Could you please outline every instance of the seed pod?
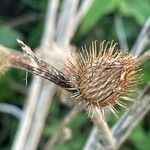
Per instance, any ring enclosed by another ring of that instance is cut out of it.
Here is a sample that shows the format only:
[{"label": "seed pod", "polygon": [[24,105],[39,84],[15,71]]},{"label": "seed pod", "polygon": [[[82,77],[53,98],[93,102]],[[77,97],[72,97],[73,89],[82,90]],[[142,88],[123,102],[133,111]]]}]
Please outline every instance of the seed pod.
[{"label": "seed pod", "polygon": [[78,88],[78,93],[74,94],[72,97],[77,105],[82,107],[86,109],[90,112],[92,107],[97,107],[101,109],[105,107],[109,107],[112,112],[116,115],[117,110],[113,107],[115,103],[122,107],[126,107],[122,100],[132,101],[132,98],[129,96],[134,92],[133,88],[138,84],[138,77],[137,73],[139,69],[138,70],[138,65],[136,62],[136,57],[133,55],[122,50],[115,50],[116,44],[108,42],[108,43],[103,42],[99,44],[96,40],[88,49],[86,47],[82,48],[82,52],[77,54],[77,53],[72,54],[72,56],[68,59],[68,63],[65,69],[66,74]]}]

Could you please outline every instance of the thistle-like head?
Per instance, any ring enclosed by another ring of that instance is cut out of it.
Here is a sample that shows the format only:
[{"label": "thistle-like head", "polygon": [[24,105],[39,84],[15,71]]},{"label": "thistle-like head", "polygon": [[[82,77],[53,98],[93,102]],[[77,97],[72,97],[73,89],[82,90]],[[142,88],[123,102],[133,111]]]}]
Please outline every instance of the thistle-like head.
[{"label": "thistle-like head", "polygon": [[133,55],[122,50],[115,49],[116,44],[108,42],[108,43],[103,42],[99,44],[96,40],[88,49],[86,47],[82,48],[82,52],[77,54],[75,53],[68,59],[69,61],[66,68],[66,73],[72,80],[78,89],[78,93],[74,94],[72,97],[77,105],[81,105],[84,108],[90,111],[94,107],[98,107],[101,109],[105,107],[109,107],[112,112],[116,115],[116,111],[113,105],[117,104],[125,108],[125,106],[122,100],[127,100],[132,101],[131,94],[136,91],[132,90],[138,83],[138,77],[137,73],[138,69],[137,58]]}]

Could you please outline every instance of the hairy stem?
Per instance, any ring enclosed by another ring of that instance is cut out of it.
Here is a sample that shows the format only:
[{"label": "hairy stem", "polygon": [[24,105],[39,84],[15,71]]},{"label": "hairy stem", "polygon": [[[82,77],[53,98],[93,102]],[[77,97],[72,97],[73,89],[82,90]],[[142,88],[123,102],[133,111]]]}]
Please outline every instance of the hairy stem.
[{"label": "hairy stem", "polygon": [[38,58],[34,55],[34,57],[30,55],[22,55],[24,54],[13,52],[15,53],[10,53],[9,60],[10,64],[14,67],[16,68],[20,68],[26,70],[42,77],[62,87],[68,91],[72,93],[78,92],[75,86],[69,78],[64,75],[66,74],[64,74],[60,71],[50,65],[42,60]]},{"label": "hairy stem", "polygon": [[93,115],[92,119],[95,124],[98,128],[99,134],[101,136],[99,136],[101,143],[102,147],[101,149],[105,148],[104,147],[109,149],[112,150],[114,149],[114,139],[112,135],[111,131],[108,126],[108,125],[104,119],[104,115],[103,117],[101,110],[97,107],[96,107],[94,108],[93,109]]}]

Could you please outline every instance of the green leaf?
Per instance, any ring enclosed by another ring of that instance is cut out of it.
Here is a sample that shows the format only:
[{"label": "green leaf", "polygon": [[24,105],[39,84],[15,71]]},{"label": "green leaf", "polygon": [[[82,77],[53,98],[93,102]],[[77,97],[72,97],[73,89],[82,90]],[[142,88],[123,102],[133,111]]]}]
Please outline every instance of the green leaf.
[{"label": "green leaf", "polygon": [[51,125],[47,125],[44,130],[44,134],[47,135],[55,134],[57,131],[57,130],[60,126],[60,122],[57,120],[53,120],[53,123]]},{"label": "green leaf", "polygon": [[133,133],[130,135],[130,139],[132,139],[132,141],[136,144],[134,144],[137,148],[137,150],[149,150],[150,148],[149,141],[150,137],[150,133],[148,133],[146,134],[142,128],[140,124],[138,127],[134,129]]},{"label": "green leaf", "polygon": [[21,38],[22,37],[20,33],[17,31],[8,26],[0,26],[0,44],[4,44],[3,45],[8,47],[13,48],[17,45],[17,41],[16,40],[17,38]]},{"label": "green leaf", "polygon": [[31,47],[37,47],[40,43],[41,37],[43,30],[43,24],[44,20],[43,22],[37,22],[35,26],[31,27],[31,29],[30,33],[29,33],[27,38],[28,40],[28,44],[31,45],[33,46]]},{"label": "green leaf", "polygon": [[82,35],[86,34],[97,22],[97,21],[105,15],[113,11],[115,7],[115,4],[116,0],[94,0],[94,1],[91,7],[83,20],[79,29],[79,34]]},{"label": "green leaf", "polygon": [[146,62],[142,67],[143,79],[143,83],[146,84],[149,82],[150,78],[150,70],[149,72],[150,68],[150,63],[148,62]]},{"label": "green leaf", "polygon": [[150,7],[149,9],[150,2],[147,1],[149,0],[120,0],[122,1],[118,1],[118,4],[120,12],[124,15],[130,17],[130,16],[134,17],[137,22],[141,25],[143,25],[150,15]]}]

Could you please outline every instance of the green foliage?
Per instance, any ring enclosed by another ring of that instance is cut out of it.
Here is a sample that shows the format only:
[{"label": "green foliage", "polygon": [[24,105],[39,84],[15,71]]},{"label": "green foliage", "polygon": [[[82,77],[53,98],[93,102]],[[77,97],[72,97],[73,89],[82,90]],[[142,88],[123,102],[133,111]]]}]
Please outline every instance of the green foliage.
[{"label": "green foliage", "polygon": [[11,90],[11,84],[10,84],[12,80],[13,79],[9,76],[1,76],[0,79],[0,87],[5,87],[0,89],[2,90],[0,90],[1,91],[0,94],[0,101],[9,100],[10,99],[14,99],[15,98],[15,94],[14,91]]},{"label": "green foliage", "polygon": [[15,48],[17,44],[16,40],[17,38],[21,38],[22,36],[20,32],[14,29],[9,26],[5,25],[6,26],[2,25],[0,27],[0,43],[6,46],[11,48]]},{"label": "green foliage", "polygon": [[146,133],[144,131],[142,128],[142,126],[138,125],[140,126],[136,127],[130,137],[130,141],[131,139],[137,149],[138,150],[149,150],[150,148],[149,139],[150,141],[150,132]]},{"label": "green foliage", "polygon": [[105,15],[113,11],[115,7],[115,0],[94,0],[93,4],[92,5],[87,14],[83,20],[81,24],[80,29],[79,31],[81,35],[83,35],[87,33],[96,23],[99,19],[100,19]]},{"label": "green foliage", "polygon": [[143,25],[148,18],[150,14],[150,10],[149,5],[150,7],[150,1],[148,0],[94,0],[94,1],[90,9],[83,20],[80,27],[79,32],[80,36],[82,36],[86,34],[91,29],[95,26],[98,21],[102,19],[102,17],[109,14],[113,12],[118,12],[123,16],[129,17],[130,18],[134,18],[137,22],[138,24]]},{"label": "green foliage", "polygon": [[148,18],[150,14],[150,7],[149,9],[150,1],[148,0],[120,0],[120,1],[118,0],[118,7],[121,14],[125,16],[132,17],[141,25],[143,25]]},{"label": "green foliage", "polygon": [[32,47],[36,47],[40,45],[41,35],[42,37],[43,25],[43,21],[39,21],[41,22],[37,22],[35,26],[31,27],[31,31],[28,35],[27,40],[28,38],[28,44],[34,46]]},{"label": "green foliage", "polygon": [[150,68],[150,63],[148,62],[146,63],[142,66],[143,79],[143,83],[144,85],[148,83],[150,79],[150,70],[149,72]]}]

